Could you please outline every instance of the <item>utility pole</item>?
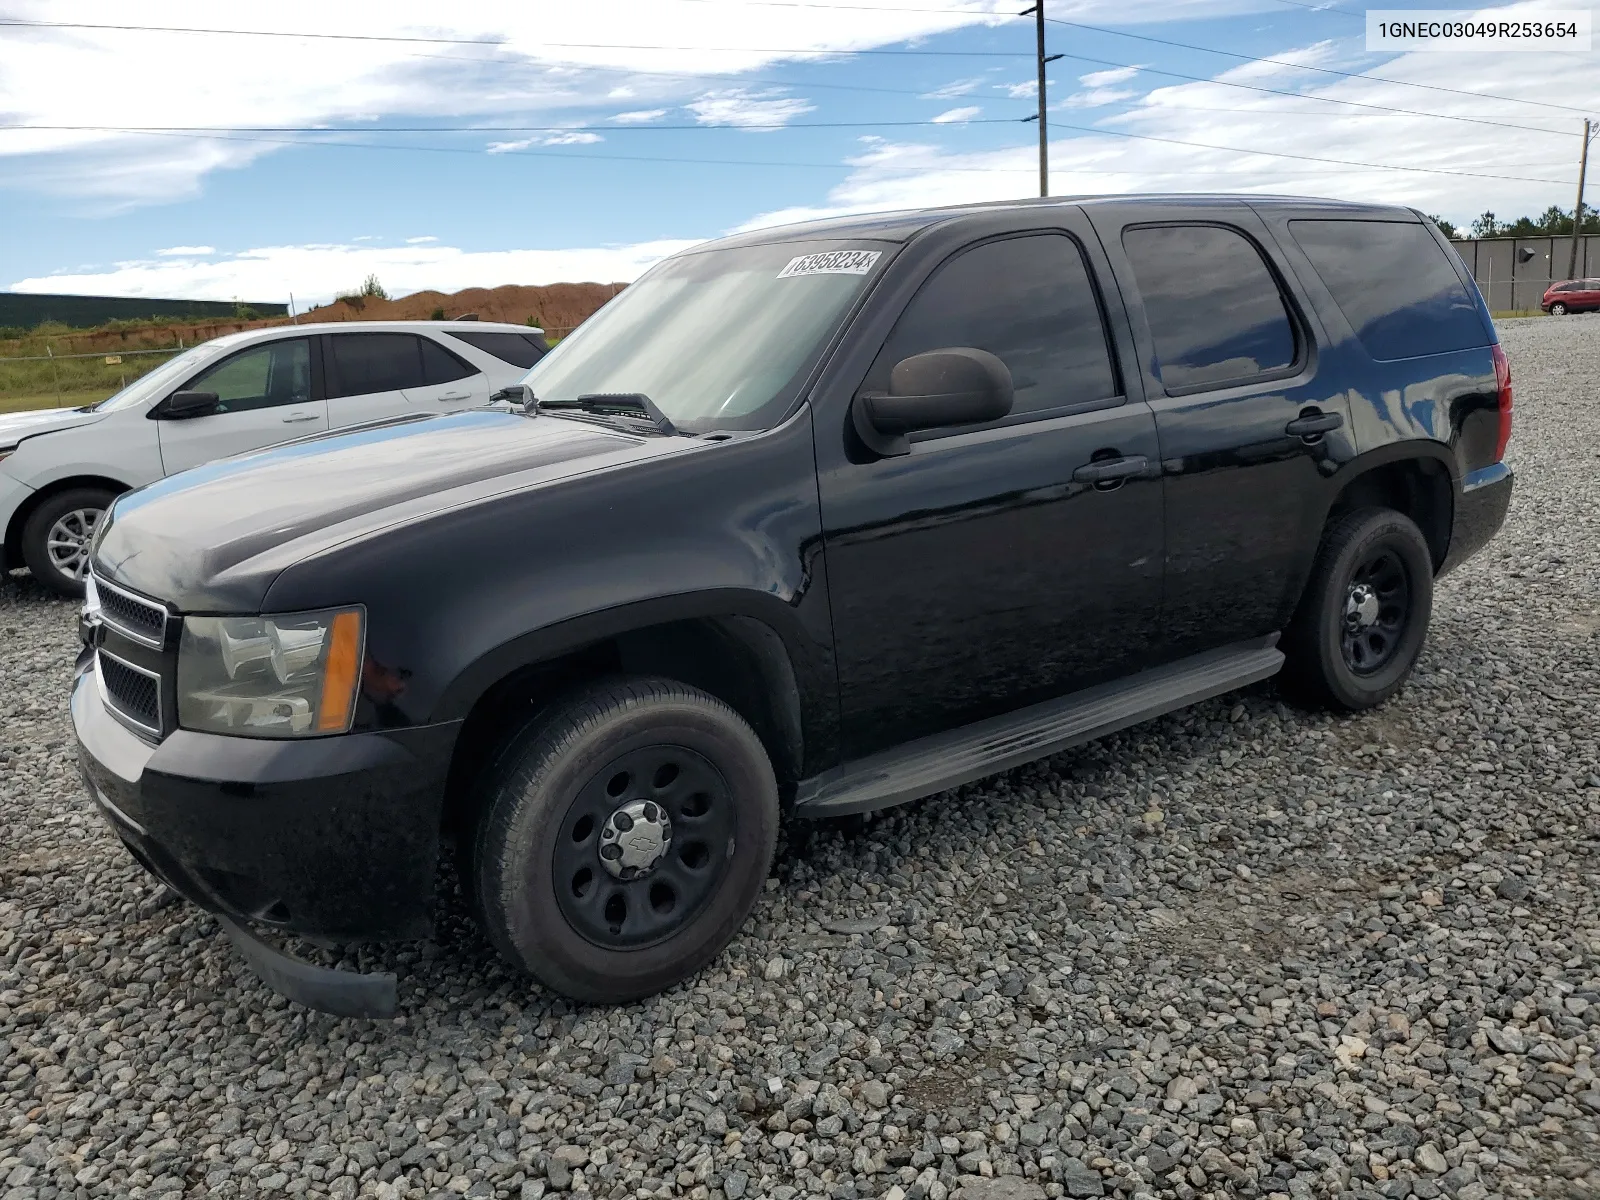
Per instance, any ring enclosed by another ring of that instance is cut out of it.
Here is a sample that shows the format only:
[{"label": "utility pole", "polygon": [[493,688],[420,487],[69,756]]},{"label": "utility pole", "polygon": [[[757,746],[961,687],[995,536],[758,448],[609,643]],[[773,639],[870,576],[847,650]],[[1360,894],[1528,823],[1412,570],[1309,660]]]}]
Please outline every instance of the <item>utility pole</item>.
[{"label": "utility pole", "polygon": [[1574,213],[1574,227],[1569,258],[1568,279],[1575,277],[1577,273],[1578,252],[1582,231],[1582,218],[1584,203],[1584,194],[1588,149],[1591,138],[1591,120],[1585,117],[1584,122],[1577,195]]},{"label": "utility pole", "polygon": [[1038,108],[1037,115],[1026,120],[1037,120],[1039,127],[1039,195],[1046,198],[1049,194],[1048,145],[1046,105],[1046,64],[1064,56],[1060,54],[1046,56],[1045,48],[1045,25],[1044,0],[1036,0],[1035,4],[1017,15],[1036,14],[1036,45]]}]

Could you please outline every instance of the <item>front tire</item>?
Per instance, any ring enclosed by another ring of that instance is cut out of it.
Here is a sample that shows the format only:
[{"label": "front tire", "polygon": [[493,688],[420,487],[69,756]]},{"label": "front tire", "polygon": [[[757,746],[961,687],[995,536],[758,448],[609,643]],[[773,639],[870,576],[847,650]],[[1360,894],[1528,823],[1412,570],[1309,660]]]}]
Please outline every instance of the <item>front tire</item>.
[{"label": "front tire", "polygon": [[1551,305],[1549,310],[1551,315],[1558,316],[1563,316],[1567,314],[1568,310],[1566,304],[1562,302],[1556,302]]},{"label": "front tire", "polygon": [[777,787],[770,761],[752,728],[726,704],[697,689],[666,679],[636,678],[600,682],[559,701],[512,738],[489,775],[463,873],[488,937],[504,957],[554,991],[583,1002],[622,1004],[662,991],[697,973],[721,952],[750,913],[771,867],[779,821]]},{"label": "front tire", "polygon": [[1351,712],[1369,709],[1387,701],[1405,685],[1427,636],[1433,589],[1433,563],[1427,543],[1417,525],[1403,514],[1390,509],[1366,508],[1343,515],[1325,532],[1302,602],[1283,643],[1287,660],[1283,674],[1291,692],[1313,705]]},{"label": "front tire", "polygon": [[21,536],[22,557],[36,581],[51,591],[66,597],[81,597],[84,593],[84,574],[87,570],[90,545],[95,531],[115,497],[115,492],[98,488],[73,488],[45,499],[27,518]]}]

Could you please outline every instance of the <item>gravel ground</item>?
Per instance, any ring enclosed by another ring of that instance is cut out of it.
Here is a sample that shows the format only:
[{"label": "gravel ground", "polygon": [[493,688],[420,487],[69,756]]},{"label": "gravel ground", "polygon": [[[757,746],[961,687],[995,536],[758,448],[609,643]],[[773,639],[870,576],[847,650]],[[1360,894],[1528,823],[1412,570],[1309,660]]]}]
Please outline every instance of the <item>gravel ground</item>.
[{"label": "gravel ground", "polygon": [[297,1010],[259,986],[209,918],[185,903],[166,906],[81,797],[64,703],[74,645],[73,611],[15,577],[0,586],[0,1200],[114,1196],[538,1197],[563,1190],[603,1197],[918,1197],[1257,1196],[1600,1196],[1600,757],[1595,706],[1600,690],[1600,317],[1509,322],[1504,332],[1519,394],[1513,459],[1522,474],[1508,527],[1470,569],[1443,582],[1424,660],[1402,699],[1356,720],[1294,712],[1266,685],[867,822],[793,828],[756,919],[714,968],[675,992],[625,1009],[583,1009],[541,995],[503,969],[453,904],[440,941],[372,957],[400,969],[405,1018],[392,1024],[339,1020]]}]

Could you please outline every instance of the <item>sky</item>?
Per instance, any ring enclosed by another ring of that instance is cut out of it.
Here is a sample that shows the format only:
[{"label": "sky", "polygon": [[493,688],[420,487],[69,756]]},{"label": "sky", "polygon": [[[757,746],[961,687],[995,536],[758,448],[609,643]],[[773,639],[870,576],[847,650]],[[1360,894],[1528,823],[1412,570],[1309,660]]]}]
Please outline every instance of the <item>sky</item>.
[{"label": "sky", "polygon": [[[488,0],[327,4],[288,0],[247,9],[194,0],[0,0],[0,289],[296,303],[323,302],[374,273],[393,295],[429,288],[630,280],[667,253],[722,234],[816,216],[1030,196],[1038,192],[1034,17],[1015,15],[1027,0]],[[1408,204],[1465,225],[1487,208],[1506,218],[1574,205],[1582,115],[1600,113],[1600,53],[1367,53],[1363,9],[1344,0],[1047,0],[1047,105],[1052,195],[1192,191],[1311,195]],[[1517,4],[1479,12],[1525,17],[1547,6]]]}]

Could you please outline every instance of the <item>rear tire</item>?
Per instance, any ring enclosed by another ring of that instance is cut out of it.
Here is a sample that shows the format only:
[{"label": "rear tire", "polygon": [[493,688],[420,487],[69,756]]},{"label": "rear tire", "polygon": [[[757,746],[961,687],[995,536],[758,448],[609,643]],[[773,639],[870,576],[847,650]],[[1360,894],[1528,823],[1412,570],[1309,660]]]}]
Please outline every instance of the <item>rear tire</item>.
[{"label": "rear tire", "polygon": [[1286,685],[1297,698],[1315,706],[1353,712],[1372,708],[1388,700],[1405,685],[1426,639],[1433,591],[1433,564],[1427,543],[1418,527],[1404,514],[1385,508],[1362,508],[1341,517],[1326,530],[1299,608],[1284,640]]},{"label": "rear tire", "polygon": [[1551,305],[1549,310],[1551,315],[1558,316],[1566,315],[1568,311],[1567,306],[1561,302],[1556,302]]},{"label": "rear tire", "polygon": [[461,880],[491,941],[506,959],[557,992],[583,1002],[621,1004],[662,991],[697,973],[721,952],[752,910],[770,869],[780,820],[777,787],[770,761],[752,728],[726,704],[697,689],[663,678],[631,678],[595,683],[554,704],[511,739],[487,777]]},{"label": "rear tire", "polygon": [[95,530],[117,494],[102,488],[73,488],[50,497],[33,510],[24,524],[21,537],[21,555],[37,583],[63,597],[82,597],[84,593],[83,573],[87,570],[89,547]]}]

